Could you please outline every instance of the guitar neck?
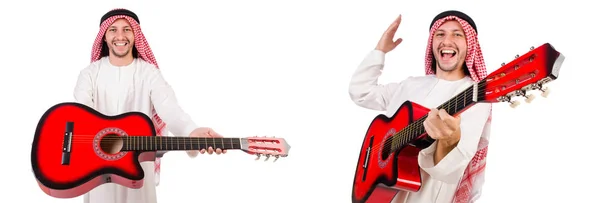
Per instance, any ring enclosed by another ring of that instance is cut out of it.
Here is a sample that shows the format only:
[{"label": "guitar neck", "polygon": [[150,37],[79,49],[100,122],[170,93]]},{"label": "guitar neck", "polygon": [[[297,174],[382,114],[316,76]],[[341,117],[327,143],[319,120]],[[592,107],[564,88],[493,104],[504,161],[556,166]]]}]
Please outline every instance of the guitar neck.
[{"label": "guitar neck", "polygon": [[123,144],[122,151],[172,151],[195,150],[207,149],[211,147],[215,149],[219,148],[225,150],[238,149],[242,149],[242,143],[245,138],[215,138],[193,137],[181,137],[159,136],[124,136],[123,139]]},{"label": "guitar neck", "polygon": [[[475,84],[478,86],[471,86],[439,106],[438,105],[437,109],[445,109],[450,115],[455,115],[469,108],[476,103],[476,102],[481,95],[481,90],[483,90],[479,82]],[[404,146],[408,143],[412,141],[419,136],[426,133],[423,123],[427,117],[427,114],[421,118],[413,122],[393,136],[389,138],[392,145],[391,145],[393,150],[396,150]]]}]

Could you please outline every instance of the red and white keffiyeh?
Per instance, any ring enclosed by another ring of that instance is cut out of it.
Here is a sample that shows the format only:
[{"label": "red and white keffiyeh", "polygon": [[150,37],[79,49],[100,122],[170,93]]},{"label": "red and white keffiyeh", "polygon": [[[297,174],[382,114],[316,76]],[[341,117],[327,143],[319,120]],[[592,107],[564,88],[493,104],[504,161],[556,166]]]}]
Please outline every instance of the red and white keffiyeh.
[{"label": "red and white keffiyeh", "polygon": [[[147,62],[153,64],[157,68],[159,67],[153,54],[151,49],[142,32],[140,26],[136,20],[126,15],[115,15],[108,18],[101,23],[99,31],[92,47],[91,62],[94,62],[101,59],[101,54],[104,40],[104,36],[109,26],[113,24],[117,19],[126,19],[130,25],[133,29],[134,35],[134,45],[138,53],[138,57]],[[153,107],[151,118],[153,122],[158,136],[164,136],[167,134],[167,130],[166,125],[158,115]],[[155,163],[155,184],[158,185],[160,181],[160,158],[156,158]],[[120,8],[112,10],[126,10],[121,8]]]},{"label": "red and white keffiyeh", "polygon": [[[467,53],[465,62],[471,77],[474,82],[478,82],[484,79],[487,75],[487,71],[482,54],[475,29],[466,21],[454,15],[449,15],[434,22],[430,30],[430,34],[426,51],[425,64],[425,71],[427,75],[435,74],[431,68],[434,58],[432,50],[432,42],[435,31],[445,22],[451,20],[455,20],[459,22],[462,27],[467,39]],[[488,146],[488,140],[483,137],[480,140],[476,153],[467,167],[459,184],[452,203],[463,203],[472,202],[479,196],[482,187]],[[491,122],[491,108],[490,111],[490,115],[486,124],[488,126],[484,130],[489,130],[489,125]]]}]

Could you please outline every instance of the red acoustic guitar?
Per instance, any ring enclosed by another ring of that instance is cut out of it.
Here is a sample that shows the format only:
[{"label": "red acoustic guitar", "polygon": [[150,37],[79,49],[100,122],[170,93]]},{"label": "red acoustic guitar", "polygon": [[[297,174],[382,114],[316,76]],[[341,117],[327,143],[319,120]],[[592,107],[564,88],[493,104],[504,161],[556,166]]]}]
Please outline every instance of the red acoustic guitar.
[{"label": "red acoustic guitar", "polygon": [[131,112],[113,116],[106,116],[91,108],[78,103],[60,103],[47,110],[40,120],[36,130],[32,146],[31,157],[32,168],[40,188],[48,195],[59,198],[70,198],[79,196],[102,184],[113,182],[134,189],[141,188],[143,184],[144,173],[139,162],[154,161],[160,151],[198,150],[210,147],[231,150],[240,150],[253,155],[261,156],[272,157],[276,160],[280,157],[287,157],[290,147],[283,138],[252,137],[244,138],[208,138],[186,137],[156,136],[153,123],[148,116],[139,112]]},{"label": "red acoustic guitar", "polygon": [[[380,203],[389,203],[395,194],[400,191],[418,192],[422,183],[420,170],[417,159],[419,151],[431,145],[435,141],[426,134],[423,124],[429,109],[410,101],[405,101],[391,118],[382,114],[375,117],[367,131],[360,152],[353,183],[352,202],[357,203],[369,202]],[[526,54],[515,59],[492,73],[486,78],[463,91],[438,107],[438,109],[444,109],[450,114],[455,116],[477,103],[486,103],[509,102],[513,108],[520,103],[511,99],[516,96],[524,96],[527,102],[531,102],[533,95],[527,95],[525,91],[540,90],[545,98],[549,90],[542,85],[557,79],[560,68],[564,59],[563,55],[555,50],[550,44],[546,43],[539,47],[531,50]]]}]

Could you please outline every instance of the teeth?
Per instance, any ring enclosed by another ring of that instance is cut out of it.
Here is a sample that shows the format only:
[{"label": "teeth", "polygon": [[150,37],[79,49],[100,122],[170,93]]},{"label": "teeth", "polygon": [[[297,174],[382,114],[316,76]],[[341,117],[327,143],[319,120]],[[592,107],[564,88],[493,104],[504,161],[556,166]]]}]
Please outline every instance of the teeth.
[{"label": "teeth", "polygon": [[442,50],[441,53],[444,54],[445,53],[449,54],[453,54],[456,52],[452,50]]},{"label": "teeth", "polygon": [[117,46],[125,46],[126,43],[113,43]]}]

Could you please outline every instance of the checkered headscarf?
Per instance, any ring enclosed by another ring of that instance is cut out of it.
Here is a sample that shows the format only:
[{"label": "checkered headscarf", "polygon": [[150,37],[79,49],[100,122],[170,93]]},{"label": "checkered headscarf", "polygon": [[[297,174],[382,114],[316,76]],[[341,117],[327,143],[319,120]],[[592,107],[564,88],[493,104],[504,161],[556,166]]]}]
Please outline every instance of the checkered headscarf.
[{"label": "checkered headscarf", "polygon": [[[139,24],[139,20],[136,14],[126,9],[118,8],[119,9],[114,9],[106,13],[101,19],[99,32],[94,42],[91,57],[91,62],[94,62],[102,58],[103,52],[107,54],[108,52],[108,48],[104,41],[104,36],[109,26],[113,24],[118,19],[126,19],[133,29],[134,35],[134,49],[133,51],[134,57],[138,57],[147,62],[152,64],[158,69],[158,65],[150,47],[147,42]],[[154,124],[158,136],[162,136],[166,135],[166,125],[158,115],[153,107],[152,109],[152,114],[151,118]],[[160,158],[155,159],[155,184],[158,185],[160,180]]]},{"label": "checkered headscarf", "polygon": [[[484,79],[487,75],[487,71],[477,37],[477,29],[473,20],[467,15],[459,11],[450,10],[441,13],[436,16],[430,26],[430,35],[428,41],[425,59],[425,71],[427,75],[434,74],[435,65],[435,60],[432,48],[432,40],[435,32],[445,21],[456,20],[461,25],[466,36],[467,42],[467,53],[465,63],[471,78],[474,82],[478,82]],[[485,167],[488,145],[488,141],[482,137],[479,143],[478,149],[476,153],[465,170],[454,196],[453,203],[461,203],[472,202],[480,193],[483,182],[483,174]],[[490,114],[487,125],[491,124],[491,108]],[[487,126],[484,130],[490,130]]]}]

